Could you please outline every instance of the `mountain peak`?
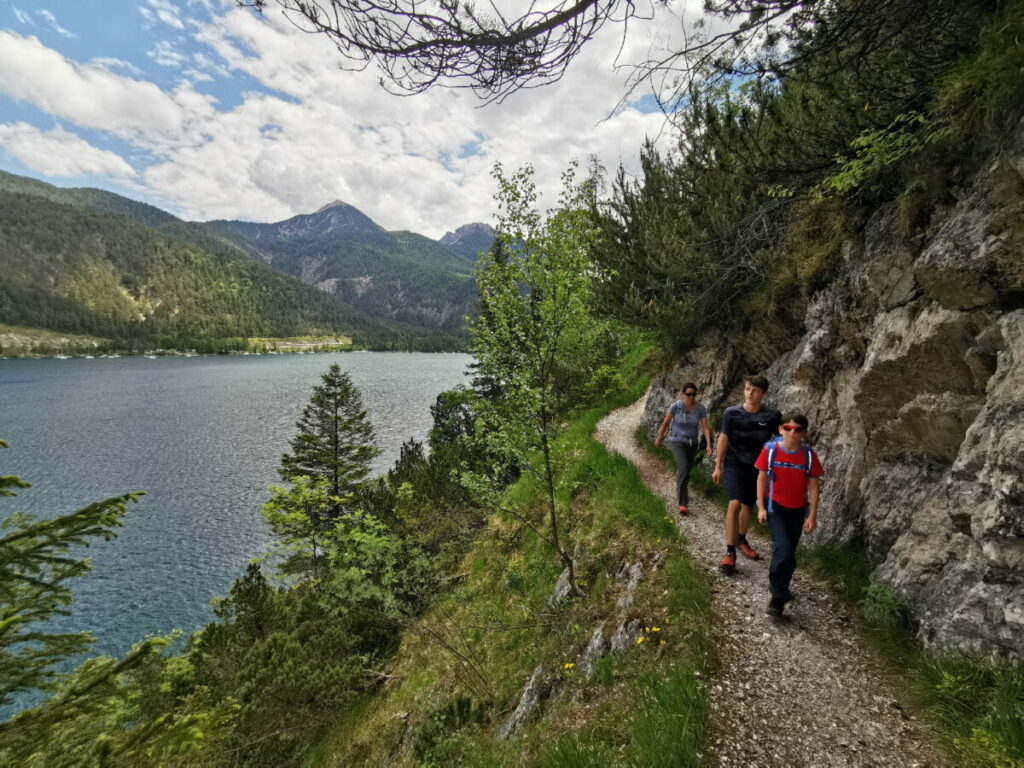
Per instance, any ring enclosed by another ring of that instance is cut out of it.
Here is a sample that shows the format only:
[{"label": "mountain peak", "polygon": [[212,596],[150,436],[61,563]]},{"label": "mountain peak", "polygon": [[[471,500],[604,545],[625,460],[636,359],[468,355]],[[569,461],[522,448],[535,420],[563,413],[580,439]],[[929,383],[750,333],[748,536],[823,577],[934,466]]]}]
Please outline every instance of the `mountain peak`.
[{"label": "mountain peak", "polygon": [[313,213],[320,213],[329,209],[336,207],[352,207],[346,203],[340,200],[335,199],[335,200],[323,206],[318,209]]},{"label": "mountain peak", "polygon": [[450,248],[469,260],[475,261],[479,252],[488,250],[492,245],[495,238],[495,230],[487,224],[477,222],[460,226],[453,232],[448,232],[437,242]]}]

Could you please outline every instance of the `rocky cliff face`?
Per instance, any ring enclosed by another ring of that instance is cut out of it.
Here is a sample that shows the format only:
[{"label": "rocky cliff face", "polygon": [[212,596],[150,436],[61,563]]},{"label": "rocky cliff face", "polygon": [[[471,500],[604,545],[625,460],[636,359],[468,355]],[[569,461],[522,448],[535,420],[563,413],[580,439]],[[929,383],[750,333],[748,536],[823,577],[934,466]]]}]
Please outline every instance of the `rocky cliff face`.
[{"label": "rocky cliff face", "polygon": [[957,202],[934,212],[923,235],[907,237],[896,204],[874,213],[862,236],[845,244],[843,277],[812,299],[799,340],[780,336],[771,359],[764,359],[764,331],[738,343],[712,333],[654,385],[646,407],[647,424],[655,427],[680,385],[689,379],[699,383],[712,413],[739,399],[742,375],[759,371],[770,378],[772,405],[806,412],[828,474],[823,496],[820,537],[866,544],[876,565],[874,576],[906,597],[919,620],[922,641],[933,647],[969,651],[998,658],[1024,660],[1024,130],[1018,142],[953,191]]}]

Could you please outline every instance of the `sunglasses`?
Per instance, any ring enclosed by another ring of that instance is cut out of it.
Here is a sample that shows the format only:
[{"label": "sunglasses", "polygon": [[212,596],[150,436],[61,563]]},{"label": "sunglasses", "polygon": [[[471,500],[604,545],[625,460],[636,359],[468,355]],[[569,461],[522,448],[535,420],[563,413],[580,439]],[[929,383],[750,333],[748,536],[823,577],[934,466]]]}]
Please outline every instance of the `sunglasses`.
[{"label": "sunglasses", "polygon": [[781,429],[787,432],[794,431],[798,434],[805,433],[805,428],[801,426],[791,425],[782,425]]},{"label": "sunglasses", "polygon": [[688,397],[692,397],[696,396],[697,392],[683,392],[684,396]]}]

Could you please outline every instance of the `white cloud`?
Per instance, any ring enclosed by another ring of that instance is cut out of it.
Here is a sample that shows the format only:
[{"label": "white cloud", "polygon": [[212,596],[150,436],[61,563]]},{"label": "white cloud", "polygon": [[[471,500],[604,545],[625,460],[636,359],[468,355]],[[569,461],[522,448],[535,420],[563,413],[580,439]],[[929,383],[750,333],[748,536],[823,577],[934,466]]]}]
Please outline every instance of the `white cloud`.
[{"label": "white cloud", "polygon": [[12,11],[19,22],[24,25],[31,26],[37,26],[29,13],[16,7],[12,7]]},{"label": "white cloud", "polygon": [[37,172],[50,177],[76,177],[86,175],[94,175],[123,180],[132,178],[136,173],[127,162],[116,153],[97,148],[74,134],[59,127],[45,132],[23,122],[9,124],[0,124],[0,146],[25,165]]},{"label": "white cloud", "polygon": [[41,18],[51,29],[60,35],[67,38],[75,38],[76,35],[63,27],[59,24],[55,16],[49,11],[45,9],[41,9],[37,11],[37,16]]},{"label": "white cloud", "polygon": [[147,6],[140,6],[139,10],[144,19],[151,25],[155,25],[158,21],[179,30],[185,30],[185,25],[179,15],[178,9],[173,3],[168,0],[147,0]]},{"label": "white cloud", "polygon": [[[0,31],[0,92],[29,102],[63,120],[108,132],[131,142],[153,160],[139,179],[153,200],[164,201],[187,219],[232,218],[275,220],[314,210],[333,198],[348,200],[388,229],[408,229],[435,236],[469,221],[490,221],[493,213],[491,167],[498,159],[510,168],[532,161],[545,205],[556,201],[560,174],[570,159],[597,155],[612,173],[620,162],[635,170],[642,140],[661,131],[664,118],[627,107],[608,117],[623,92],[624,73],[612,68],[623,28],[613,25],[587,46],[561,83],[515,94],[504,103],[485,107],[468,91],[439,89],[409,98],[389,96],[379,87],[377,71],[340,71],[337,53],[326,37],[303,34],[276,12],[260,17],[230,5],[202,26],[179,15],[196,39],[156,46],[150,56],[197,82],[211,76],[246,75],[275,93],[243,93],[237,106],[218,112],[214,100],[186,83],[171,91],[112,72],[114,65],[72,63],[34,38]],[[628,61],[646,57],[655,24],[636,22],[620,57]],[[152,2],[141,9],[152,15],[163,6]],[[459,158],[466,144],[476,151]]]},{"label": "white cloud", "polygon": [[178,144],[186,137],[188,123],[213,112],[211,105],[198,109],[192,91],[186,86],[169,93],[163,91],[155,84],[118,75],[100,66],[71,62],[56,51],[45,46],[36,37],[25,37],[0,29],[0,91],[13,98],[25,101],[56,117],[72,121],[83,127],[100,129],[150,148]]},{"label": "white cloud", "polygon": [[130,62],[114,57],[95,57],[89,63],[94,66],[105,70],[109,72],[120,70],[138,77],[143,75],[143,71]]},{"label": "white cloud", "polygon": [[161,66],[179,68],[188,62],[189,58],[187,54],[179,50],[172,41],[165,40],[158,40],[155,46],[146,54]]}]

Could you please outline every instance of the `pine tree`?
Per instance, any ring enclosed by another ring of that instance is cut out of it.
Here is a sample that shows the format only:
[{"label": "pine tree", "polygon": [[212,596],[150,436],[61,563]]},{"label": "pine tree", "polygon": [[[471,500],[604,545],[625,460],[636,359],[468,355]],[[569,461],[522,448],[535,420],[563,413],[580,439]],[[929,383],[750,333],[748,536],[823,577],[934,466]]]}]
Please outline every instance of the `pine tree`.
[{"label": "pine tree", "polygon": [[334,363],[322,377],[322,384],[314,387],[310,401],[296,425],[299,433],[290,441],[291,452],[283,455],[279,472],[283,479],[290,481],[297,477],[324,478],[328,481],[328,489],[331,496],[344,498],[353,494],[369,474],[371,463],[381,452],[374,444],[375,432],[364,408],[359,390],[352,382],[349,375]]},{"label": "pine tree", "polygon": [[[72,601],[72,593],[66,583],[69,579],[85,574],[90,568],[89,560],[71,556],[69,551],[96,538],[110,539],[114,537],[128,506],[139,494],[127,494],[88,505],[79,511],[48,520],[37,520],[27,514],[16,513],[3,521],[0,542],[0,707],[9,704],[17,693],[46,687],[52,680],[58,663],[87,649],[93,638],[87,633],[54,634],[42,630],[39,625],[54,615],[66,613],[66,608]],[[29,487],[27,483],[12,475],[0,476],[0,496],[14,496],[17,489]]]}]

